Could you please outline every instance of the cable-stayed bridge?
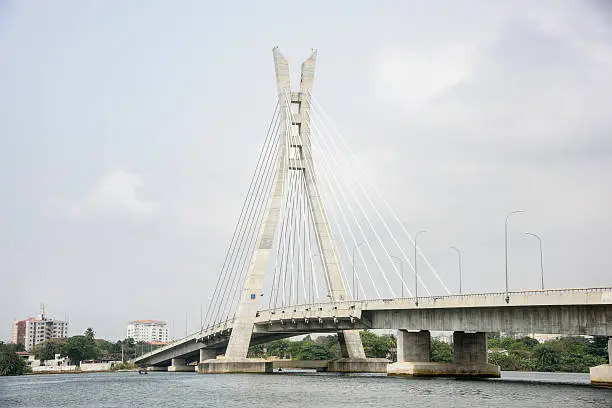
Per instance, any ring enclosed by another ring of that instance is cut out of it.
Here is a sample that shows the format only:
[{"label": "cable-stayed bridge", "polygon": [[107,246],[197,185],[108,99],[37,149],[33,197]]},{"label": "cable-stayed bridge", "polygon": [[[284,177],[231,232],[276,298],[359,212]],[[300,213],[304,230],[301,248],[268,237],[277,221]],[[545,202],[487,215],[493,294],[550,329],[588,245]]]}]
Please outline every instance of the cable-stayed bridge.
[{"label": "cable-stayed bridge", "polygon": [[[454,295],[422,252],[411,235],[367,174],[361,171],[349,144],[333,126],[322,106],[312,94],[317,51],[303,63],[299,91],[291,90],[289,64],[278,49],[273,48],[278,101],[269,124],[265,140],[201,328],[194,334],[133,360],[139,365],[168,366],[174,371],[188,370],[187,362],[198,361],[198,372],[269,372],[272,364],[263,360],[247,358],[248,346],[298,334],[318,332],[337,332],[343,358],[328,364],[331,371],[373,371],[412,375],[456,375],[499,376],[499,367],[486,363],[486,332],[499,331],[507,332],[612,335],[612,288],[572,289],[463,295]],[[388,360],[366,358],[358,331],[365,328],[398,329],[398,362],[388,367]],[[447,365],[429,362],[430,330],[454,330],[455,363]],[[600,369],[609,373],[610,365]]]}]

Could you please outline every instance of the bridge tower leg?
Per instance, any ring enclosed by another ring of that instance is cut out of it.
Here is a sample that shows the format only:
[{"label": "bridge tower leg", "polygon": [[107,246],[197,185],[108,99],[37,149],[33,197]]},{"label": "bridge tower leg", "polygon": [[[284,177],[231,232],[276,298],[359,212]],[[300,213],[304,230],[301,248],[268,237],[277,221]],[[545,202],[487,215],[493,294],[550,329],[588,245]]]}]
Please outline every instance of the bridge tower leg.
[{"label": "bridge tower leg", "polygon": [[608,364],[605,364],[590,368],[590,380],[592,385],[601,386],[612,387],[612,337],[608,337]]},{"label": "bridge tower leg", "polygon": [[[273,188],[267,201],[262,222],[235,316],[231,333],[224,360],[207,360],[199,371],[204,372],[263,372],[267,370],[263,360],[257,365],[254,359],[246,359],[258,307],[272,250],[275,234],[280,218],[285,184],[289,171],[303,171],[306,189],[307,201],[311,208],[316,239],[328,287],[328,291],[331,301],[347,301],[347,292],[341,276],[340,266],[331,233],[329,222],[325,211],[315,175],[312,171],[315,167],[312,157],[310,123],[311,93],[313,85],[317,52],[313,50],[311,56],[302,64],[300,90],[296,92],[291,92],[289,63],[276,46],[273,50],[280,117],[278,151]],[[348,359],[367,360],[358,331],[345,330],[338,335],[344,357]],[[215,363],[219,370],[208,366]]]}]

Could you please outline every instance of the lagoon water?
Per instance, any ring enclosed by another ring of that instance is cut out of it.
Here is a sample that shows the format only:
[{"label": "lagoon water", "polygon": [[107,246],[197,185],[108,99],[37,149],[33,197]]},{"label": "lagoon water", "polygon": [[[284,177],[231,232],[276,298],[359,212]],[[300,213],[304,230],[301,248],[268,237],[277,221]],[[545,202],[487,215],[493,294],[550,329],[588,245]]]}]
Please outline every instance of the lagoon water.
[{"label": "lagoon water", "polygon": [[93,408],[108,407],[267,407],[402,407],[406,406],[429,407],[502,407],[506,408],[551,407],[559,408],[584,407],[612,408],[612,390],[588,386],[589,374],[537,373],[504,372],[500,380],[417,379],[390,377],[378,375],[341,375],[322,373],[287,372],[264,375],[199,375],[192,373],[151,373],[146,375],[130,372],[109,373],[38,375],[15,377],[0,377],[0,407],[89,407]]}]

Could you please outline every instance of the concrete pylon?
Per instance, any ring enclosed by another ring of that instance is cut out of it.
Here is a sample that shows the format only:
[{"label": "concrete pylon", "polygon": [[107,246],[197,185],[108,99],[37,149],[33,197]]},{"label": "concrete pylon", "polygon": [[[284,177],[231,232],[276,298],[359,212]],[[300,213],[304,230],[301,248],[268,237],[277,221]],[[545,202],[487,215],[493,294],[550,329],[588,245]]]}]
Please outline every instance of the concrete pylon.
[{"label": "concrete pylon", "polygon": [[[328,292],[332,301],[344,301],[347,297],[329,224],[315,176],[311,170],[315,168],[312,158],[310,123],[310,95],[313,85],[317,53],[314,49],[311,55],[302,65],[300,91],[291,92],[289,64],[276,46],[273,50],[280,117],[278,153],[275,170],[275,178],[271,194],[268,198],[262,222],[237,309],[228,346],[225,355],[225,359],[246,359],[256,314],[259,305],[276,231],[280,217],[284,193],[283,189],[289,170],[298,170],[304,172],[304,176],[308,201],[312,207],[314,229],[324,271],[327,276]],[[358,358],[366,358],[358,331],[344,331],[339,337],[343,357]],[[291,114],[292,110],[289,104],[298,106],[297,113]]]}]

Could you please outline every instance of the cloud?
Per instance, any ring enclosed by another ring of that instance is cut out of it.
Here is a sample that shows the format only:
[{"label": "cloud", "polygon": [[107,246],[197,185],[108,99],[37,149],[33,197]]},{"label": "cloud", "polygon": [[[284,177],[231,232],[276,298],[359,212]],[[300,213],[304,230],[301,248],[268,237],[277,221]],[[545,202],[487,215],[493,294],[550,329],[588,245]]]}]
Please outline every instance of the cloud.
[{"label": "cloud", "polygon": [[135,219],[148,219],[158,215],[161,210],[161,206],[158,202],[145,200],[139,197],[137,190],[145,185],[141,175],[121,169],[116,169],[108,173],[98,180],[88,192],[78,201],[68,206],[69,213],[75,217],[117,215],[128,216]]},{"label": "cloud", "polygon": [[474,48],[468,44],[453,44],[437,50],[429,50],[421,52],[417,50],[408,51],[398,47],[390,47],[383,50],[379,53],[372,71],[374,92],[381,100],[393,104],[398,104],[400,108],[409,109],[417,106],[460,82],[469,75],[474,59]]},{"label": "cloud", "polygon": [[[610,66],[593,57],[586,48],[574,47],[570,39],[543,29],[534,20],[515,19],[506,23],[499,33],[497,41],[479,52],[478,62],[473,65],[470,77],[430,99],[411,120],[412,126],[416,124],[432,133],[430,142],[438,146],[451,142],[455,151],[461,150],[472,157],[485,153],[492,159],[532,158],[541,161],[547,158],[574,156],[581,159],[588,159],[589,152],[598,157],[607,157],[610,145],[605,141],[610,118],[606,109],[611,100],[612,82],[599,73],[609,71]],[[606,54],[612,55],[609,46]]]}]

